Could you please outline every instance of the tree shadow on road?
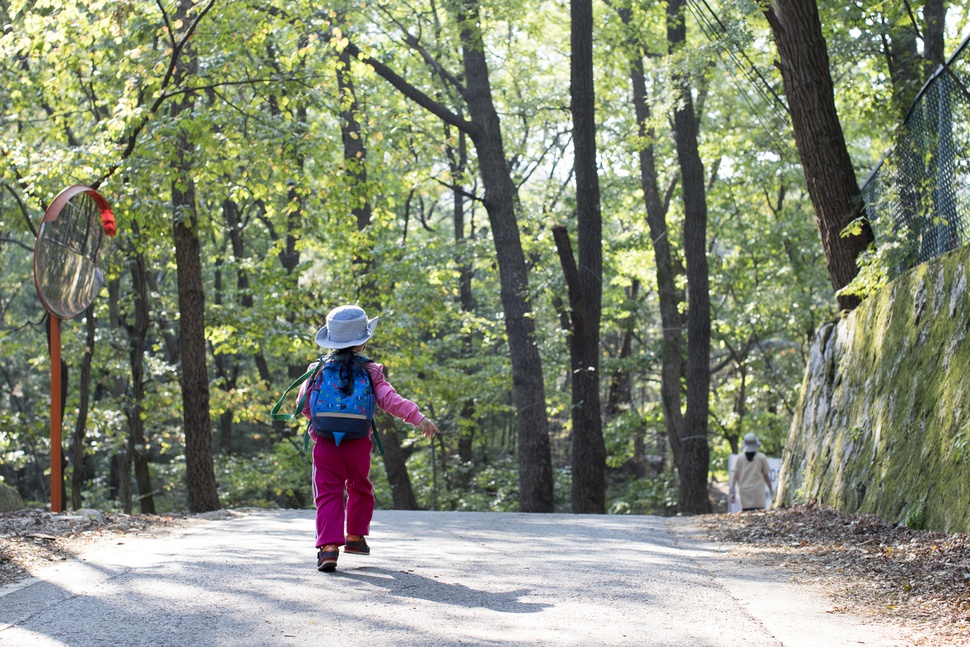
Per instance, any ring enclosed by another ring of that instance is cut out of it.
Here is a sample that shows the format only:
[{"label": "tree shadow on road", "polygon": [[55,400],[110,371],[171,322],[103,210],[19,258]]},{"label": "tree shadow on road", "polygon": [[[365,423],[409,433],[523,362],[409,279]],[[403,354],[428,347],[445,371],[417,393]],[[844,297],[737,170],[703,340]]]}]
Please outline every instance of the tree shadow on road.
[{"label": "tree shadow on road", "polygon": [[409,571],[394,570],[377,567],[365,567],[351,572],[339,571],[333,575],[365,583],[396,596],[420,599],[472,608],[482,608],[499,612],[514,613],[535,613],[553,605],[538,602],[524,602],[519,599],[530,594],[529,589],[519,589],[503,592],[499,592],[475,589],[456,583],[447,583]]}]

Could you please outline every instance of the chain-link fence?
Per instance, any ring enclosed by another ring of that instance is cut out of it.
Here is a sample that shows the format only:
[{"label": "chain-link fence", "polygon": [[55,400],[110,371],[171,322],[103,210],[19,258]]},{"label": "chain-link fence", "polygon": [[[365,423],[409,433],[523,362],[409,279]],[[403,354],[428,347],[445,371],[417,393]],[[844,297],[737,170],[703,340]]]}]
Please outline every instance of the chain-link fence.
[{"label": "chain-link fence", "polygon": [[892,273],[900,272],[938,256],[970,241],[970,121],[966,117],[970,104],[970,50],[968,37],[945,65],[939,67],[920,92],[904,123],[895,145],[862,186],[862,196],[878,245],[891,247]]}]

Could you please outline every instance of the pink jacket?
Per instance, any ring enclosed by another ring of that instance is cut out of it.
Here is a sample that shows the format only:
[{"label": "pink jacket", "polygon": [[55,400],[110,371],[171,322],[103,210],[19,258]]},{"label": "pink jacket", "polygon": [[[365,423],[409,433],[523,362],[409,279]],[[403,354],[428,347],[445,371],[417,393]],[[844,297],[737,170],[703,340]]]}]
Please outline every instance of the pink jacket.
[{"label": "pink jacket", "polygon": [[[416,404],[400,396],[384,377],[384,366],[372,361],[364,365],[370,376],[374,387],[376,403],[379,408],[393,416],[399,418],[412,425],[417,426],[425,417],[420,411]],[[303,415],[309,420],[310,412],[309,398],[306,399],[302,411]],[[301,386],[297,398],[298,402],[309,385],[309,380]],[[307,371],[311,370],[318,362],[314,362],[309,365]]]}]

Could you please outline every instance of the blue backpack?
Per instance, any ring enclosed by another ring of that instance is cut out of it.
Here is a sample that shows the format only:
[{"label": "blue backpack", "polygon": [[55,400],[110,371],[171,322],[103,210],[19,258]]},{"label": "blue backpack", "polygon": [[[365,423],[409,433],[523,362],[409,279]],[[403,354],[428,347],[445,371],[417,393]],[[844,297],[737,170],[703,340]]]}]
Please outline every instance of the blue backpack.
[{"label": "blue backpack", "polygon": [[333,439],[338,447],[343,439],[353,440],[365,438],[370,435],[376,404],[373,384],[364,364],[372,361],[365,357],[354,357],[348,368],[349,375],[342,375],[343,369],[341,360],[331,356],[321,360],[323,365],[309,389],[309,402],[311,425],[316,434]]},{"label": "blue backpack", "polygon": [[[316,434],[334,439],[338,446],[343,439],[366,439],[372,426],[375,432],[372,437],[380,454],[385,453],[374,417],[376,402],[372,380],[364,365],[373,361],[363,356],[356,356],[350,367],[351,387],[347,389],[341,376],[341,363],[333,356],[322,356],[315,365],[288,386],[271,411],[272,420],[289,420],[301,415],[305,401],[309,398],[311,419],[304,434],[304,452],[308,451],[311,427]],[[279,413],[288,393],[308,380],[310,385],[299,399],[295,413]]]}]

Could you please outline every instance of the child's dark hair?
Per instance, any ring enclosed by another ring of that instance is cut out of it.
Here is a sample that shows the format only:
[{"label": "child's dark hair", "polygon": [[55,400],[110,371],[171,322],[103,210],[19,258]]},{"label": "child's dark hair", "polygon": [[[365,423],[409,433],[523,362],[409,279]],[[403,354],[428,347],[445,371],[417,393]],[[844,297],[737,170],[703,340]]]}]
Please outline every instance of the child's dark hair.
[{"label": "child's dark hair", "polygon": [[351,367],[355,363],[362,367],[363,366],[352,347],[350,348],[338,349],[333,351],[330,357],[340,363],[340,369],[339,373],[341,381],[340,391],[345,396],[350,395],[353,389],[353,385]]}]

